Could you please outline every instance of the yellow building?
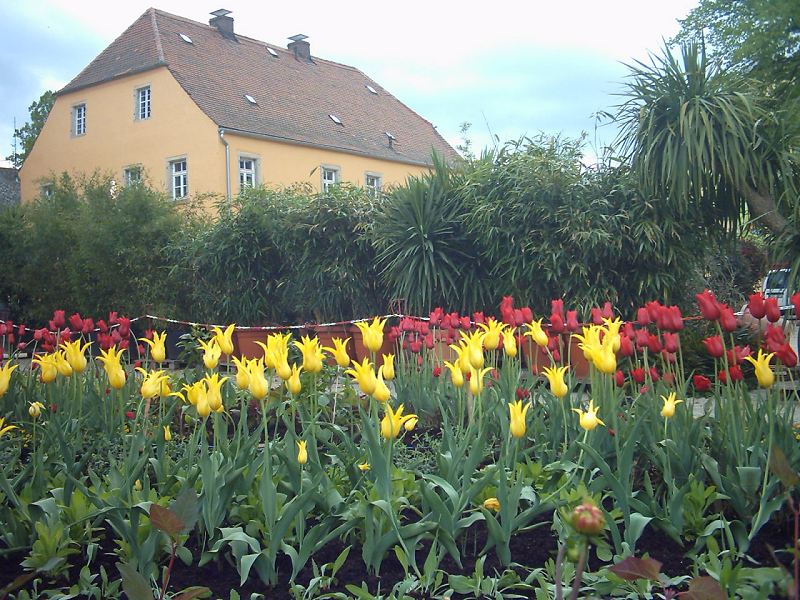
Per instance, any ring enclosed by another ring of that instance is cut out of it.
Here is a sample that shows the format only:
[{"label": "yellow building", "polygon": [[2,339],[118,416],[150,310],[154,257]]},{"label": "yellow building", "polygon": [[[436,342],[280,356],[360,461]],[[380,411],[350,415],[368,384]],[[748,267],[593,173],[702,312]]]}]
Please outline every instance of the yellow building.
[{"label": "yellow building", "polygon": [[20,172],[22,201],[29,201],[48,190],[48,185],[58,173],[110,172],[120,184],[144,180],[176,199],[204,193],[235,195],[248,185],[308,182],[319,190],[343,180],[374,189],[403,182],[408,175],[417,174],[429,168],[434,151],[450,162],[458,156],[434,127],[357,69],[313,56],[305,36],[293,36],[286,49],[238,35],[228,10],[215,11],[208,25],[150,8],[59,92],[47,120]]}]

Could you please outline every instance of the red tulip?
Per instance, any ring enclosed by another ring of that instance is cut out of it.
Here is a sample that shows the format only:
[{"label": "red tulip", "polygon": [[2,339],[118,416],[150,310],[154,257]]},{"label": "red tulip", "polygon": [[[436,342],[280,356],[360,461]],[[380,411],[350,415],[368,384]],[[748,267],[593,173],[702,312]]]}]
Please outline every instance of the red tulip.
[{"label": "red tulip", "polygon": [[121,337],[127,339],[130,335],[130,318],[118,317],[119,329]]},{"label": "red tulip", "polygon": [[438,365],[433,368],[433,376],[438,378],[441,374],[442,370],[440,366],[439,367]]},{"label": "red tulip", "polygon": [[603,317],[602,310],[599,308],[594,307],[590,309],[591,316],[591,320],[594,325],[602,325],[603,321],[602,320]]},{"label": "red tulip", "polygon": [[109,325],[113,325],[117,324],[118,320],[118,315],[117,311],[111,311],[113,312],[109,312],[108,321]]},{"label": "red tulip", "polygon": [[625,382],[625,378],[624,374],[621,370],[617,370],[615,373],[614,378],[615,383],[617,387],[623,387]]},{"label": "red tulip", "polygon": [[798,363],[798,358],[796,354],[789,344],[785,344],[780,347],[776,353],[777,358],[779,359],[782,364],[789,368],[795,367]]},{"label": "red tulip", "polygon": [[660,340],[658,336],[652,334],[648,336],[647,347],[651,353],[655,354],[659,353],[662,349],[662,345]]},{"label": "red tulip", "polygon": [[551,302],[551,312],[553,315],[557,315],[561,316],[563,321],[564,311],[564,305],[562,299],[552,299]]},{"label": "red tulip", "polygon": [[648,325],[652,322],[648,310],[644,307],[637,309],[637,322],[640,326],[644,327]]},{"label": "red tulip", "polygon": [[713,293],[709,290],[706,290],[702,293],[696,294],[695,296],[698,302],[701,313],[704,318],[710,321],[717,321],[720,317],[720,307]]},{"label": "red tulip", "polygon": [[638,384],[644,383],[646,375],[644,368],[639,367],[630,371],[630,375],[632,380]]},{"label": "red tulip", "polygon": [[720,325],[725,332],[732,332],[737,329],[738,325],[736,318],[732,309],[728,306],[723,304],[719,306],[719,315]]},{"label": "red tulip", "polygon": [[781,316],[781,312],[777,302],[777,298],[767,298],[765,301],[766,318],[770,323],[774,323],[778,321]]},{"label": "red tulip", "polygon": [[633,345],[629,337],[625,336],[620,336],[620,347],[618,352],[619,356],[624,357],[628,357],[634,354],[634,350]]},{"label": "red tulip", "polygon": [[462,316],[459,322],[461,328],[465,330],[469,330],[471,326],[471,321],[469,316]]},{"label": "red tulip", "polygon": [[653,383],[657,382],[660,378],[659,374],[655,366],[649,368],[649,376]]},{"label": "red tulip", "polygon": [[425,336],[424,340],[426,349],[431,350],[434,348],[434,340],[433,335],[429,333],[429,334]]},{"label": "red tulip", "polygon": [[526,306],[521,309],[522,319],[520,325],[524,323],[533,323],[533,313],[530,307]]},{"label": "red tulip", "polygon": [[472,319],[474,323],[479,324],[484,324],[485,322],[485,317],[483,312],[474,312],[473,315]]},{"label": "red tulip", "polygon": [[51,329],[59,329],[63,327],[66,323],[65,318],[65,310],[56,310],[53,314],[53,321],[54,327]]},{"label": "red tulip", "polygon": [[662,379],[668,386],[672,386],[674,384],[675,380],[674,374],[670,372],[668,372],[663,374]]},{"label": "red tulip", "polygon": [[798,292],[792,295],[790,300],[791,302],[794,306],[796,315],[800,315],[800,292]]},{"label": "red tulip", "polygon": [[611,303],[607,301],[608,302],[605,302],[601,313],[603,318],[608,319],[610,319],[609,320],[613,318],[613,311]]},{"label": "red tulip", "polygon": [[69,320],[71,328],[76,331],[80,331],[83,327],[83,320],[78,312],[69,317]]},{"label": "red tulip", "polygon": [[678,334],[669,332],[664,332],[663,337],[664,342],[664,346],[667,351],[671,353],[677,353],[679,346],[679,338]]},{"label": "red tulip", "polygon": [[104,320],[101,319],[97,321],[97,326],[100,332],[103,333],[107,333],[108,331],[108,326]]},{"label": "red tulip", "polygon": [[754,318],[759,319],[763,318],[766,314],[766,307],[764,302],[764,298],[761,292],[749,295],[749,301],[748,306],[750,313]]},{"label": "red tulip", "polygon": [[711,388],[711,381],[706,377],[702,375],[695,374],[692,380],[694,388],[698,392],[708,392]]},{"label": "red tulip", "polygon": [[648,346],[648,343],[650,335],[647,329],[638,329],[635,333],[636,348],[643,349]]},{"label": "red tulip", "polygon": [[84,335],[89,335],[94,329],[94,322],[92,318],[87,317],[87,318],[83,320],[83,326],[80,332]]},{"label": "red tulip", "polygon": [[731,381],[739,381],[743,380],[743,373],[741,369],[738,365],[734,365],[729,368],[729,372]]},{"label": "red tulip", "polygon": [[661,304],[657,301],[649,301],[645,306],[646,310],[647,309],[650,320],[650,322],[656,322],[659,313],[661,308]]},{"label": "red tulip", "polygon": [[562,315],[557,313],[553,313],[550,317],[550,329],[553,334],[558,335],[562,333],[566,330],[564,321]]},{"label": "red tulip", "polygon": [[714,358],[722,358],[724,351],[724,346],[722,340],[720,336],[713,336],[702,340],[705,346],[708,353]]},{"label": "red tulip", "polygon": [[575,332],[580,329],[580,325],[577,318],[577,311],[573,310],[569,310],[567,313],[567,317],[566,326],[569,332]]}]

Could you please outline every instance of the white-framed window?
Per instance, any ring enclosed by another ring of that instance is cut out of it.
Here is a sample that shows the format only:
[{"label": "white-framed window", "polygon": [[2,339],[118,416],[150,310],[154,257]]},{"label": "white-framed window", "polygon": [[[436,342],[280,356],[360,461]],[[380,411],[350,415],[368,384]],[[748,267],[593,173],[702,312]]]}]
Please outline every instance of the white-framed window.
[{"label": "white-framed window", "polygon": [[239,156],[239,179],[240,191],[245,189],[254,187],[258,185],[258,159],[251,156]]},{"label": "white-framed window", "polygon": [[371,197],[376,198],[380,194],[382,187],[382,176],[377,173],[366,172],[365,175],[365,187]]},{"label": "white-framed window", "polygon": [[169,161],[170,187],[172,199],[180,199],[188,196],[188,171],[186,157]]},{"label": "white-framed window", "polygon": [[331,187],[340,182],[340,171],[338,167],[328,166],[321,166],[321,190],[323,193],[327,193]]},{"label": "white-framed window", "polygon": [[151,118],[151,89],[149,85],[143,87],[137,88],[135,94],[135,116],[136,120],[145,120]]},{"label": "white-framed window", "polygon": [[84,103],[73,106],[72,111],[72,132],[74,136],[80,136],[86,134],[86,104]]},{"label": "white-framed window", "polygon": [[55,190],[55,185],[50,182],[41,185],[40,189],[40,193],[43,198],[49,198],[54,194]]},{"label": "white-framed window", "polygon": [[142,181],[143,170],[141,165],[132,165],[123,169],[123,177],[124,185],[126,186],[139,185]]}]

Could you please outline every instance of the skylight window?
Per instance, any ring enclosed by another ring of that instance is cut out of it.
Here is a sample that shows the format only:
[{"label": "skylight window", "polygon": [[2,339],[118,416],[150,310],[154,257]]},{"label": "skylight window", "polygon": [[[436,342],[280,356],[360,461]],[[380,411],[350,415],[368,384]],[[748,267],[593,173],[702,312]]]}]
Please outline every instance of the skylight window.
[{"label": "skylight window", "polygon": [[248,94],[244,94],[244,98],[251,104],[255,105],[258,103],[257,102],[254,97]]},{"label": "skylight window", "polygon": [[272,57],[277,58],[278,58],[279,55],[278,54],[274,49],[268,46],[267,45],[267,50]]},{"label": "skylight window", "polygon": [[331,114],[329,114],[329,118],[335,123],[338,125],[342,125],[342,121],[335,115]]},{"label": "skylight window", "polygon": [[371,85],[367,84],[366,87],[370,93],[376,95],[378,94],[377,90],[373,87]]},{"label": "skylight window", "polygon": [[385,134],[388,138],[389,140],[394,141],[396,140],[396,137],[389,132],[385,132]]},{"label": "skylight window", "polygon": [[179,35],[184,42],[191,44],[193,44],[192,39],[188,36],[182,33],[179,34]]}]

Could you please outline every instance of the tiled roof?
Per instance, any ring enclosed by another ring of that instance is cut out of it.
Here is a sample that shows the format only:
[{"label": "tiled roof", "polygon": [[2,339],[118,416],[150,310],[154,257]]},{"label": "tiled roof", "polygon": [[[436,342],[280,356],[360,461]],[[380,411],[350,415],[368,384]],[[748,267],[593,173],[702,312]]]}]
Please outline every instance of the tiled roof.
[{"label": "tiled roof", "polygon": [[16,168],[12,168],[0,167],[0,208],[8,206],[16,205],[20,203],[20,184],[18,176],[18,172]]},{"label": "tiled roof", "polygon": [[[291,51],[269,44],[279,57],[270,55],[266,43],[237,35],[235,40],[227,39],[214,27],[150,8],[59,93],[64,93],[122,76],[165,65],[193,100],[218,126],[242,133],[356,153],[396,161],[429,164],[434,149],[448,161],[457,159],[457,154],[428,121],[418,115],[358,69],[315,57],[309,62],[298,60]],[[337,125],[328,115],[335,115],[342,123]],[[191,39],[191,43],[183,41],[181,33]],[[248,101],[244,95],[251,96],[257,104]],[[390,145],[387,131],[395,138]],[[378,92],[373,95],[368,85]]]}]

